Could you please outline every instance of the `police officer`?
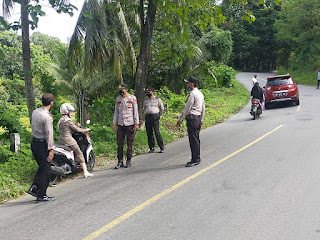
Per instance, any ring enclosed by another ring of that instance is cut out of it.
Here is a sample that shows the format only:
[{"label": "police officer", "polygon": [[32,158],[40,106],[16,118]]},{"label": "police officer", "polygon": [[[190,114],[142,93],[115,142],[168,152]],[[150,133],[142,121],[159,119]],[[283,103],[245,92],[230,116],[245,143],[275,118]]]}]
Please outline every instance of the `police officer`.
[{"label": "police officer", "polygon": [[152,88],[147,88],[145,91],[147,97],[144,101],[145,118],[146,129],[148,140],[149,149],[150,149],[149,153],[153,153],[154,152],[155,142],[153,132],[155,133],[158,145],[160,149],[160,153],[164,153],[164,146],[161,134],[160,135],[159,125],[159,121],[164,110],[164,106],[162,100],[159,98],[154,96],[154,89]]},{"label": "police officer", "polygon": [[188,89],[190,92],[184,109],[176,124],[179,128],[184,118],[187,120],[187,127],[188,131],[189,143],[191,150],[191,154],[192,156],[191,161],[186,164],[186,167],[192,167],[200,164],[201,159],[200,158],[200,142],[199,135],[201,127],[204,121],[205,107],[204,97],[200,90],[197,88],[199,81],[196,77],[190,77],[187,81],[186,79]]},{"label": "police officer", "polygon": [[53,133],[52,116],[49,112],[55,100],[51,93],[47,93],[42,96],[42,107],[38,108],[33,111],[31,120],[32,134],[31,150],[39,166],[36,175],[35,175],[33,183],[27,193],[28,193],[36,197],[38,201],[51,201],[55,199],[55,197],[48,197],[46,193],[49,183],[51,163],[53,156],[54,142]]},{"label": "police officer", "polygon": [[115,169],[119,169],[120,167],[124,167],[123,160],[123,150],[125,135],[127,138],[127,158],[126,167],[131,167],[131,161],[133,150],[133,142],[135,135],[135,131],[139,130],[139,118],[137,101],[136,97],[128,93],[128,87],[125,83],[118,86],[119,95],[116,99],[114,115],[113,124],[113,132],[117,131],[117,146],[118,144],[117,153],[118,163]]}]

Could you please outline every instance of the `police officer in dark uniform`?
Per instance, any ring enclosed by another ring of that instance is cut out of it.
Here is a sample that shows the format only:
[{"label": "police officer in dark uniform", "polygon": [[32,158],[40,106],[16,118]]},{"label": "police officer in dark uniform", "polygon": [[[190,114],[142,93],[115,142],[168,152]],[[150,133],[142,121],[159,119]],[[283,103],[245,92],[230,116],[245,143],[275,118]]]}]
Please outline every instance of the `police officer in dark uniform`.
[{"label": "police officer in dark uniform", "polygon": [[145,91],[147,97],[144,101],[144,110],[146,114],[145,117],[146,131],[147,133],[149,149],[150,149],[149,153],[153,153],[155,145],[154,134],[155,133],[156,138],[158,145],[160,149],[160,153],[164,153],[164,146],[161,134],[159,129],[160,119],[164,110],[164,106],[162,100],[154,95],[154,89],[152,88],[147,88]]},{"label": "police officer in dark uniform", "polygon": [[51,93],[47,93],[42,96],[42,107],[38,108],[33,111],[31,120],[32,134],[31,150],[39,166],[33,182],[30,189],[26,192],[37,198],[37,201],[51,201],[56,198],[47,196],[46,192],[49,184],[50,176],[51,162],[53,158],[54,141],[53,134],[52,116],[49,112],[55,100]]},{"label": "police officer in dark uniform", "polygon": [[186,105],[182,113],[177,122],[177,126],[180,127],[183,119],[187,119],[187,127],[188,131],[189,143],[191,150],[191,161],[186,164],[186,167],[192,167],[200,164],[201,159],[200,158],[200,140],[199,135],[201,127],[204,121],[205,108],[205,104],[204,97],[200,90],[197,87],[199,83],[198,79],[194,77],[190,77],[187,81],[186,79],[188,89],[190,93],[187,100]]}]

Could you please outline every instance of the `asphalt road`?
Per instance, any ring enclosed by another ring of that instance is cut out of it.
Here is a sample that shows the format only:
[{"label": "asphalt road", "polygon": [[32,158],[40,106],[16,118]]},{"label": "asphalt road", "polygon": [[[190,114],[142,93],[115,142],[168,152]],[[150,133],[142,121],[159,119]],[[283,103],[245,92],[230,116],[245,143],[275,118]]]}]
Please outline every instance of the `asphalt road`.
[{"label": "asphalt road", "polygon": [[[94,177],[88,179],[80,178],[59,184],[55,188],[48,188],[48,195],[56,196],[56,201],[45,203],[35,203],[33,196],[26,196],[0,205],[0,239],[118,239],[176,239],[183,240],[216,239],[220,240],[275,239],[320,239],[320,161],[319,157],[320,131],[320,91],[313,87],[299,85],[301,106],[280,105],[264,112],[258,120],[252,120],[249,103],[240,113],[232,116],[229,120],[201,132],[201,150],[202,164],[192,168],[186,168],[185,164],[190,160],[190,152],[187,137],[166,146],[165,153],[146,154],[135,157],[131,168],[115,170],[111,167],[100,171],[96,171]],[[251,79],[254,73],[241,73],[236,76],[249,90],[252,85]],[[258,73],[258,77],[265,79],[269,74]],[[263,87],[264,81],[258,80]]]}]

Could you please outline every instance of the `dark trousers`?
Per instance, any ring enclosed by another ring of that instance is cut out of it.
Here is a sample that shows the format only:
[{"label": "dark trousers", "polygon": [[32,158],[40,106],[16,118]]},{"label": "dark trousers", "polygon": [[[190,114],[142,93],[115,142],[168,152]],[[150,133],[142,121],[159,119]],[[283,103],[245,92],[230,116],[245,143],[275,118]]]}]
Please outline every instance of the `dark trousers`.
[{"label": "dark trousers", "polygon": [[38,169],[35,176],[33,181],[33,185],[36,185],[38,188],[38,192],[37,197],[42,197],[46,195],[46,191],[48,187],[50,178],[50,174],[51,164],[47,161],[48,153],[49,155],[47,144],[45,141],[40,142],[38,141],[32,141],[31,145],[31,149],[34,156],[36,160],[38,165]]},{"label": "dark trousers", "polygon": [[318,81],[317,88],[318,89],[319,89],[320,79],[318,79],[317,83]]},{"label": "dark trousers", "polygon": [[123,159],[123,149],[125,137],[127,137],[127,159],[131,159],[132,158],[133,148],[133,143],[135,136],[135,134],[134,125],[128,126],[120,126],[119,124],[117,131],[117,143],[118,147],[117,150],[117,155],[118,161],[122,161]]},{"label": "dark trousers", "polygon": [[155,145],[154,132],[155,134],[158,145],[162,151],[164,148],[164,146],[161,134],[160,135],[159,124],[160,115],[158,114],[146,114],[145,119],[146,129],[148,140],[149,149],[154,149]]},{"label": "dark trousers", "polygon": [[199,162],[201,161],[200,156],[200,140],[199,135],[201,127],[201,116],[189,115],[188,114],[186,118],[187,122],[187,127],[189,140],[190,150],[191,148],[191,153],[192,159],[191,157],[191,162]]}]

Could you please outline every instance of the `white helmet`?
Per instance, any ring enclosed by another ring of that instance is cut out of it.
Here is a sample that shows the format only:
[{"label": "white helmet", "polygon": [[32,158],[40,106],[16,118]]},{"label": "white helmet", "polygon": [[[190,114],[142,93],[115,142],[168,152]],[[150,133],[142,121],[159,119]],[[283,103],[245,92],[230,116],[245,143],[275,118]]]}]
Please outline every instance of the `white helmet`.
[{"label": "white helmet", "polygon": [[69,114],[69,111],[71,111],[75,112],[76,110],[76,109],[73,104],[69,103],[63,103],[60,107],[60,113],[63,115]]}]

